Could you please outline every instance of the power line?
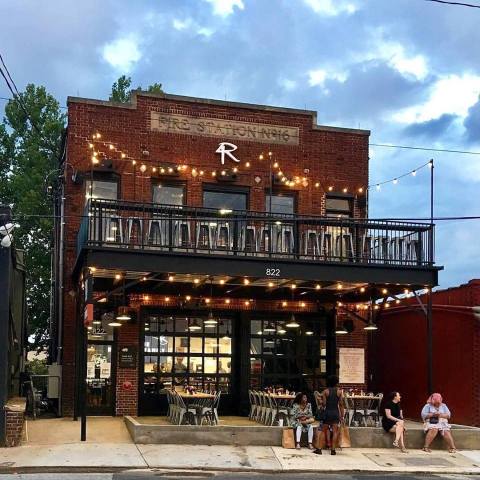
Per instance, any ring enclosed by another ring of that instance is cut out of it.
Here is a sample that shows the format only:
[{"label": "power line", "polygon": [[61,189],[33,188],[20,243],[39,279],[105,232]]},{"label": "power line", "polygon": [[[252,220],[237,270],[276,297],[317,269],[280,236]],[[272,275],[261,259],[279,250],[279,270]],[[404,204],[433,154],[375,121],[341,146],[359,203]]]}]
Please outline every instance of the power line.
[{"label": "power line", "polygon": [[454,153],[463,154],[476,155],[480,155],[480,152],[467,151],[448,149],[441,149],[424,147],[410,146],[403,145],[385,144],[381,144],[369,143],[369,147],[370,146],[405,149],[418,150],[435,152],[446,153]]},{"label": "power line", "polygon": [[428,1],[443,4],[458,6],[461,6],[473,8],[480,8],[480,5],[466,3],[450,1],[442,0],[425,0],[423,1]]}]

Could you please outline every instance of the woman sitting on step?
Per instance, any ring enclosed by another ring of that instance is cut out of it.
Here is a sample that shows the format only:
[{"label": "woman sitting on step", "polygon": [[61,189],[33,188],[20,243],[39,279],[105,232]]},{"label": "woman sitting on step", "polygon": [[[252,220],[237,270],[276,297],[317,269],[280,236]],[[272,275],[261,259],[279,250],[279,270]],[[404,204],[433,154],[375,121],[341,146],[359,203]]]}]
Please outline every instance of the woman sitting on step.
[{"label": "woman sitting on step", "polygon": [[382,426],[386,432],[391,432],[395,434],[395,439],[393,443],[394,447],[400,448],[403,453],[408,453],[405,447],[404,438],[405,429],[402,409],[400,404],[401,396],[399,392],[392,392],[389,396],[389,398],[384,408],[384,414],[382,418]]},{"label": "woman sitting on step", "polygon": [[430,396],[422,410],[421,415],[424,422],[424,429],[426,433],[425,441],[423,449],[426,452],[431,452],[430,445],[439,432],[443,437],[447,444],[449,453],[455,453],[456,449],[452,435],[451,436],[449,421],[451,414],[446,404],[444,404],[441,394],[435,393]]},{"label": "woman sitting on step", "polygon": [[309,449],[313,450],[313,437],[314,431],[313,427],[314,419],[311,406],[306,395],[302,393],[298,393],[294,400],[292,412],[293,418],[293,422],[292,426],[296,433],[296,448],[300,450],[301,432],[307,432]]}]

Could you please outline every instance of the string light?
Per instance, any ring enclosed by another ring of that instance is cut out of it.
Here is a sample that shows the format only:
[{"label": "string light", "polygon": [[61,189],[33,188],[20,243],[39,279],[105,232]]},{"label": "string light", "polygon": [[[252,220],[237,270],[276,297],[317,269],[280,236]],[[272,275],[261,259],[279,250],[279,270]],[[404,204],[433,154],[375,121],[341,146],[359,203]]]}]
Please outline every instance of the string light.
[{"label": "string light", "polygon": [[[318,180],[295,176],[289,179],[282,170],[279,162],[276,160],[271,166],[279,171],[276,174],[281,182],[288,187],[302,186],[306,188],[311,184],[314,188],[318,189],[322,186],[322,182]],[[364,194],[369,189],[374,188],[378,191],[381,191],[381,186],[389,183],[398,184],[400,179],[407,176],[416,176],[418,171],[424,167],[433,168],[433,159],[406,173],[387,180],[370,185],[362,186],[357,186],[355,190],[359,195]],[[104,145],[107,150],[117,152],[122,160],[128,159],[135,166],[137,162],[133,159],[129,159],[127,154],[121,151],[112,143],[101,140],[101,134],[98,132],[92,134],[92,140],[88,141],[88,148],[95,149],[95,142]],[[174,173],[174,168],[168,166],[162,167],[152,167],[153,174],[159,171],[162,175],[166,172],[171,174]],[[191,170],[192,177],[205,176],[205,170],[198,170],[198,167],[192,167]],[[177,173],[186,172],[189,170],[189,166],[185,164],[175,166]],[[93,165],[99,163],[97,153],[95,151],[92,160]],[[331,192],[335,190],[335,185],[329,185],[326,191]],[[350,189],[345,186],[340,189],[345,195]],[[246,161],[243,165],[247,168],[251,168],[251,161]],[[140,169],[143,173],[147,170],[147,166],[143,163]],[[239,173],[240,167],[236,166],[231,170],[235,173]],[[217,177],[217,170],[210,172],[213,178]],[[227,175],[227,171],[223,169],[220,173],[222,177]],[[262,160],[266,157],[262,152],[258,158]],[[267,153],[270,158],[274,155],[271,151]],[[102,152],[101,155],[106,155]]]}]

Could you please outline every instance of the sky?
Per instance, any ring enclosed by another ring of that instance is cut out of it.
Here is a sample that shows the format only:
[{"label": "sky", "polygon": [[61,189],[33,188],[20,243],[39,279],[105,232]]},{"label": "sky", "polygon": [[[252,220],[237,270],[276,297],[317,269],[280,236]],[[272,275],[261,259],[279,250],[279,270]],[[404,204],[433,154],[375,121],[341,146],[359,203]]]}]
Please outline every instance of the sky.
[{"label": "sky", "polygon": [[[46,0],[1,0],[0,5],[0,51],[19,89],[30,83],[43,85],[65,106],[67,95],[107,99],[113,82],[122,74],[131,75],[134,87],[162,83],[165,91],[174,94],[306,109],[318,111],[318,124],[371,130],[371,143],[480,152],[480,9],[447,5],[424,0]],[[370,146],[370,184],[374,184],[403,175],[433,158],[435,163],[435,215],[444,217],[480,215],[480,155],[434,152]],[[436,263],[445,267],[438,278],[441,288],[457,285],[480,277],[480,221],[438,221],[436,232]],[[369,192],[370,218],[421,218],[429,215],[430,172],[425,169]],[[0,97],[10,97],[5,84],[0,85]],[[0,99],[0,114],[6,102]]]}]

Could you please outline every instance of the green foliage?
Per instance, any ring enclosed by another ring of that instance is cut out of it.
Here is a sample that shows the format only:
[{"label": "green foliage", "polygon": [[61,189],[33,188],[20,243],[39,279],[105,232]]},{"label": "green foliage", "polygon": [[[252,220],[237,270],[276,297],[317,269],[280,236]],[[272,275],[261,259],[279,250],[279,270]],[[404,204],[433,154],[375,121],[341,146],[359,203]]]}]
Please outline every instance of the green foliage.
[{"label": "green foliage", "polygon": [[122,75],[117,81],[113,83],[112,88],[111,94],[108,100],[122,103],[126,103],[130,101],[131,93],[130,87],[131,85],[131,78],[124,75]]},{"label": "green foliage", "polygon": [[15,220],[21,225],[15,232],[15,246],[25,250],[26,273],[26,295],[29,335],[33,335],[36,341],[31,345],[34,349],[45,347],[48,342],[51,260],[51,255],[53,239],[52,200],[47,194],[46,187],[48,182],[55,178],[57,169],[66,117],[60,111],[59,103],[44,88],[29,84],[19,96],[31,118],[27,116],[17,99],[10,100],[5,107],[5,116],[0,127],[0,203],[12,205]]},{"label": "green foliage", "polygon": [[[122,103],[126,103],[130,102],[131,96],[134,90],[130,88],[132,83],[131,77],[127,77],[123,74],[117,81],[113,83],[111,93],[108,100]],[[163,93],[162,84],[158,83],[154,83],[147,88],[147,91],[151,93]],[[139,85],[136,90],[140,90],[142,89]]]},{"label": "green foliage", "polygon": [[44,375],[48,374],[48,369],[46,360],[34,359],[33,359],[28,362],[26,366],[29,373],[33,375]]}]

